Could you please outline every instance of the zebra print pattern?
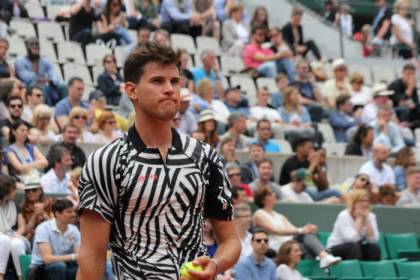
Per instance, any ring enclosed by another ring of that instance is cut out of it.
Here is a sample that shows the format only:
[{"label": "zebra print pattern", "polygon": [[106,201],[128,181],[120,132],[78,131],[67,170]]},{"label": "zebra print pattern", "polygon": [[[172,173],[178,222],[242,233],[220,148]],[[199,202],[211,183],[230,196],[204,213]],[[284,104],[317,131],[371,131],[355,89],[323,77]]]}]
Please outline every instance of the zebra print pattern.
[{"label": "zebra print pattern", "polygon": [[173,141],[165,163],[162,159],[158,150],[146,147],[133,126],[126,135],[103,147],[92,154],[84,167],[79,184],[80,203],[79,210],[88,209],[98,213],[111,224],[110,246],[113,252],[113,268],[116,279],[178,279],[179,267],[184,263],[207,253],[202,238],[204,218],[232,220],[232,211],[230,185],[222,163],[215,150],[208,145],[172,130]]}]

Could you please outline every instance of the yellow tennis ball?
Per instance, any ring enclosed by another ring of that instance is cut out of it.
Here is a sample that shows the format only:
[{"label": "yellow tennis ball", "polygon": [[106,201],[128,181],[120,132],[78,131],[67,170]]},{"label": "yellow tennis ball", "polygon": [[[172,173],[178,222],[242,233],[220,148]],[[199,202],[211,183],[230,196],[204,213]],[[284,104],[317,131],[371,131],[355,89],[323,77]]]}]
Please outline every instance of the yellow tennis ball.
[{"label": "yellow tennis ball", "polygon": [[204,270],[203,269],[202,267],[198,265],[194,265],[192,262],[188,262],[183,264],[180,269],[180,276],[188,280],[195,280],[197,279],[189,274],[189,270],[200,272]]}]

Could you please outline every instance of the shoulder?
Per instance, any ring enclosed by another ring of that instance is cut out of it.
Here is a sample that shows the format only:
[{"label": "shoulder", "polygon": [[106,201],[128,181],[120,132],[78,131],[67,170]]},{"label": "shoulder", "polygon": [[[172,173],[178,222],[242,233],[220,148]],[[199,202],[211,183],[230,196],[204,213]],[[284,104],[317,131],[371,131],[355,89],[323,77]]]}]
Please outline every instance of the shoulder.
[{"label": "shoulder", "polygon": [[347,219],[351,217],[350,214],[349,210],[347,208],[342,210],[341,210],[338,215],[337,218],[338,219]]},{"label": "shoulder", "polygon": [[[106,163],[106,166],[112,168],[117,162],[117,158],[120,150],[124,147],[128,146],[126,139],[123,135],[107,144],[90,154],[86,163],[86,167],[89,169],[96,169]],[[76,146],[77,147],[80,149],[80,147]]]}]

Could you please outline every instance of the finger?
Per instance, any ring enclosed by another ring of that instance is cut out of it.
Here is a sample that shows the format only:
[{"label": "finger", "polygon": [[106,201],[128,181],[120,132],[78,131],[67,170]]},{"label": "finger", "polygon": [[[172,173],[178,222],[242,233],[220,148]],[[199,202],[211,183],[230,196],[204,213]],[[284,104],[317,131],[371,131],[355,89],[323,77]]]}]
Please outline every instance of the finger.
[{"label": "finger", "polygon": [[204,280],[211,279],[213,276],[213,274],[210,268],[209,267],[202,271],[201,272],[192,270],[188,270],[189,275],[195,278]]},{"label": "finger", "polygon": [[207,256],[203,256],[199,257],[194,260],[193,259],[193,264],[195,265],[206,266],[209,262],[210,258]]}]

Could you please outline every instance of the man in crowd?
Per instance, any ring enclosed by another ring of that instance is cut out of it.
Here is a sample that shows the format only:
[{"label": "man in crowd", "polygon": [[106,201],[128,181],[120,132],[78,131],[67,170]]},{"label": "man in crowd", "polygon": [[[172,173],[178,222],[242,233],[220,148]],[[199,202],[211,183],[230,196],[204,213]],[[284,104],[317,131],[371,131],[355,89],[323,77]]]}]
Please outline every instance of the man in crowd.
[{"label": "man in crowd", "polygon": [[266,119],[262,119],[257,122],[256,131],[257,135],[256,139],[251,142],[253,143],[257,143],[263,146],[265,152],[273,153],[277,153],[281,151],[281,149],[280,145],[273,140],[271,139],[272,135],[271,122]]},{"label": "man in crowd", "polygon": [[302,203],[310,203],[314,202],[310,195],[305,192],[306,187],[305,181],[310,175],[307,169],[303,168],[299,168],[291,173],[291,182],[281,187],[283,196],[282,201]]},{"label": "man in crowd", "polygon": [[334,73],[334,77],[325,82],[322,89],[322,92],[326,106],[330,109],[336,108],[336,99],[341,95],[350,95],[351,89],[350,84],[348,80],[348,70],[346,62],[342,58],[338,58],[333,61],[332,65]]},{"label": "man in crowd", "polygon": [[24,105],[22,116],[22,119],[28,122],[32,122],[33,116],[33,110],[37,105],[42,104],[44,103],[44,99],[42,89],[40,86],[36,85],[29,87],[26,92],[27,105]]},{"label": "man in crowd", "polygon": [[362,116],[362,122],[366,124],[368,124],[375,120],[377,116],[378,109],[379,107],[388,106],[390,105],[390,98],[394,93],[394,91],[390,90],[388,90],[386,84],[382,83],[377,83],[373,85],[372,90],[372,94],[373,98],[371,102],[369,102],[365,107],[364,105]]},{"label": "man in crowd", "polygon": [[249,144],[250,140],[247,136],[244,135],[244,134],[246,130],[246,119],[245,117],[242,113],[238,112],[234,112],[229,116],[228,121],[229,128],[227,132],[221,136],[221,140],[230,137],[234,138],[236,143],[236,148],[241,150],[247,148]]},{"label": "man in crowd", "polygon": [[249,117],[250,113],[249,109],[246,105],[245,107],[244,105],[240,90],[240,86],[235,86],[237,87],[232,87],[227,89],[225,93],[225,99],[224,103],[229,111],[231,113],[235,112],[239,112],[243,114],[244,116]]},{"label": "man in crowd", "polygon": [[269,32],[270,40],[271,38],[272,47],[270,48],[274,53],[279,54],[279,58],[276,62],[278,72],[285,72],[291,82],[295,80],[296,70],[295,65],[293,59],[292,59],[294,55],[288,46],[283,40],[281,30],[277,27],[272,27]]},{"label": "man in crowd", "polygon": [[128,46],[125,51],[125,56],[128,56],[129,52],[130,53],[136,48],[145,44],[149,41],[151,32],[150,27],[146,25],[142,25],[144,26],[139,27],[137,34],[137,42],[133,44]]},{"label": "man in crowd", "polygon": [[375,138],[374,143],[379,143],[383,144],[390,149],[391,153],[396,153],[405,146],[404,140],[399,128],[398,125],[391,121],[393,113],[392,107],[385,106],[378,109],[377,119],[371,123],[374,130]]},{"label": "man in crowd", "polygon": [[401,192],[401,195],[397,203],[398,206],[409,207],[420,207],[420,168],[418,167],[411,167],[406,171],[407,188]]},{"label": "man in crowd", "polygon": [[252,254],[252,250],[253,250],[251,245],[252,241],[252,235],[249,230],[252,229],[252,213],[249,204],[237,204],[234,208],[235,223],[241,242],[241,258],[246,257]]},{"label": "man in crowd", "polygon": [[160,11],[161,27],[166,30],[170,33],[176,33],[192,35],[194,37],[201,35],[202,27],[201,25],[203,20],[202,16],[193,10],[192,1],[190,0],[183,0],[179,1],[169,0],[163,0],[160,5]]},{"label": "man in crowd", "polygon": [[170,44],[169,32],[164,29],[159,29],[155,31],[153,36],[152,41],[157,43],[163,46],[169,46]]},{"label": "man in crowd", "polygon": [[269,102],[271,95],[266,87],[260,87],[257,91],[257,102],[255,106],[251,106],[250,110],[250,120],[252,124],[262,119],[266,119],[270,121],[278,124],[282,123],[282,119],[278,111],[272,108],[269,104]]},{"label": "man in crowd", "polygon": [[220,73],[217,61],[216,55],[214,51],[208,50],[203,50],[200,55],[200,58],[202,62],[202,66],[194,68],[192,71],[194,79],[194,84],[197,86],[203,78],[209,78],[213,82],[216,92],[216,98],[224,99],[224,91]]},{"label": "man in crowd", "polygon": [[62,146],[55,146],[51,152],[52,168],[45,174],[41,178],[41,184],[44,192],[49,193],[70,194],[69,186],[70,176],[68,172],[71,170],[72,163],[70,151],[66,148]]},{"label": "man in crowd", "polygon": [[257,178],[259,174],[258,173],[258,163],[264,159],[265,157],[265,152],[263,146],[260,144],[251,144],[249,148],[249,159],[251,160],[245,163],[241,166],[241,177],[243,181],[244,182],[249,184]]},{"label": "man in crowd", "polygon": [[275,194],[277,199],[280,200],[282,197],[282,190],[280,186],[276,183],[274,182],[273,177],[273,162],[269,159],[265,158],[257,163],[258,171],[258,175],[255,179],[250,185],[251,189],[254,191],[261,187],[265,186],[272,190]]},{"label": "man in crowd", "polygon": [[391,18],[393,13],[391,8],[388,4],[386,0],[376,0],[375,3],[379,9],[377,13],[374,18],[371,28],[373,32],[372,44],[377,45],[382,45],[390,38],[391,34]]},{"label": "man in crowd", "polygon": [[348,95],[342,95],[337,98],[336,103],[336,110],[330,112],[329,117],[329,121],[334,131],[336,142],[348,142],[347,136],[346,132],[350,129],[357,126],[359,122],[353,115],[353,106],[350,101],[351,97]]},{"label": "man in crowd", "polygon": [[29,128],[33,127],[33,125],[28,122],[27,122],[22,119],[23,105],[24,107],[23,102],[20,96],[10,96],[6,101],[6,105],[9,112],[10,118],[0,121],[1,134],[2,134],[3,139],[8,139],[13,124],[19,120],[26,124]]},{"label": "man in crowd", "polygon": [[198,129],[197,121],[193,113],[189,110],[188,109],[192,98],[192,94],[189,90],[188,88],[182,88],[180,91],[180,104],[179,111],[180,125],[178,129],[179,131],[184,133],[188,135],[192,135],[191,134]]},{"label": "man in crowd", "polygon": [[389,155],[389,148],[382,144],[374,144],[373,149],[372,159],[364,164],[359,170],[359,174],[368,174],[373,187],[373,190],[377,192],[380,186],[387,184],[394,184],[395,186],[396,181],[394,172],[392,168],[386,162]]}]

